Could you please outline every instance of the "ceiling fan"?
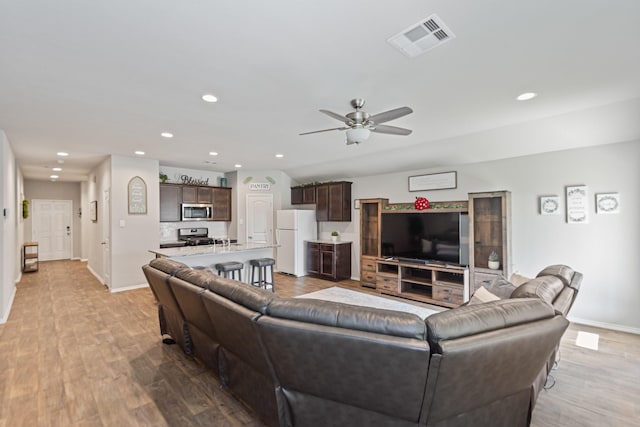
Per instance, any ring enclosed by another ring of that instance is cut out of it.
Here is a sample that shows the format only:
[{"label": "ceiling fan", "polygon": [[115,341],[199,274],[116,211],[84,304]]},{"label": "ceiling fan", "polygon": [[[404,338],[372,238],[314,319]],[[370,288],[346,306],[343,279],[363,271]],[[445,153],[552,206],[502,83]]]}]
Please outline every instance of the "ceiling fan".
[{"label": "ceiling fan", "polygon": [[361,109],[365,103],[364,99],[357,98],[352,100],[351,104],[355,111],[345,115],[341,115],[327,110],[321,109],[319,111],[331,117],[344,122],[346,126],[302,133],[299,135],[303,135],[336,130],[346,130],[347,145],[359,143],[366,140],[369,136],[370,132],[373,132],[396,135],[408,135],[413,132],[409,129],[381,124],[404,116],[414,112],[410,107],[401,107],[373,115],[370,115]]}]

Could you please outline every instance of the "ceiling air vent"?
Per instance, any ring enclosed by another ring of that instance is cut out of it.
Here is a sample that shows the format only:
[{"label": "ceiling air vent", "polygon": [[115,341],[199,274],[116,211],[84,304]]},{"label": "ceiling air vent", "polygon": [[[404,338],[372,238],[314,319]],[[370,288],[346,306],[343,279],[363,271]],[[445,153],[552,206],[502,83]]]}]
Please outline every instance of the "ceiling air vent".
[{"label": "ceiling air vent", "polygon": [[411,26],[386,40],[408,57],[414,57],[419,55],[456,37],[452,32],[437,15],[433,14],[425,19]]}]

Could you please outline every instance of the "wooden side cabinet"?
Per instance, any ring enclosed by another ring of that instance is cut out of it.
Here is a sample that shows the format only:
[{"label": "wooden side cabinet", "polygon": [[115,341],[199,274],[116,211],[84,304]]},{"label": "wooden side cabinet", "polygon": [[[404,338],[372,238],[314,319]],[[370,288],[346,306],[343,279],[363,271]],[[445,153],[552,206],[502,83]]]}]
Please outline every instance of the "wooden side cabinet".
[{"label": "wooden side cabinet", "polygon": [[337,281],[351,278],[351,242],[338,242],[334,243],[312,242],[307,242],[307,270],[309,274],[320,278]]},{"label": "wooden side cabinet", "polygon": [[26,242],[23,244],[22,257],[22,272],[34,272],[38,271],[38,262],[39,253],[38,255],[39,247],[38,242]]},{"label": "wooden side cabinet", "polygon": [[360,199],[360,247],[361,251],[360,266],[360,279],[362,287],[376,288],[376,261],[381,255],[380,251],[381,247],[380,242],[381,216],[383,199]]},{"label": "wooden side cabinet", "polygon": [[[507,191],[496,191],[498,192],[469,193],[469,258],[471,278],[471,294],[480,287],[500,275],[508,279],[511,273],[511,194]],[[488,265],[488,259],[491,252],[498,254],[499,264],[498,269],[490,269]]]}]

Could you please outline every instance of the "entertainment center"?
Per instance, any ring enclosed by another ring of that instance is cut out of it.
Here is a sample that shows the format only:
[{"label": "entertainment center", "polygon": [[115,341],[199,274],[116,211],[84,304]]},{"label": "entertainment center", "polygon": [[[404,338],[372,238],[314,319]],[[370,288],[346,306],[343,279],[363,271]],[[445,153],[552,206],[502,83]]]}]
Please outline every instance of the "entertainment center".
[{"label": "entertainment center", "polygon": [[[506,191],[469,194],[469,200],[446,202],[432,202],[430,209],[418,210],[411,204],[396,203],[391,205],[387,199],[360,199],[360,235],[361,239],[360,278],[362,286],[372,288],[381,293],[448,307],[456,307],[466,302],[476,289],[500,275],[508,277],[510,273],[510,193]],[[493,252],[498,255],[499,269],[490,269],[488,263],[489,255]]]}]

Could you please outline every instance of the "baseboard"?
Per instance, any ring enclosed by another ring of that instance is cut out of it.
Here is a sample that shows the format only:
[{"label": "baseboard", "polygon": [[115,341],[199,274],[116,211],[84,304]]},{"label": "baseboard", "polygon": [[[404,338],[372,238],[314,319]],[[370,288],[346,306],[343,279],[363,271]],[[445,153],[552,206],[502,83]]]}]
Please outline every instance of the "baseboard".
[{"label": "baseboard", "polygon": [[603,322],[599,322],[586,319],[576,318],[569,316],[568,319],[573,323],[589,326],[612,330],[629,333],[640,335],[640,328],[629,327],[629,326]]},{"label": "baseboard", "polygon": [[104,284],[105,282],[102,277],[95,272],[91,267],[92,266],[87,265],[87,268],[91,273],[94,277],[96,277],[101,284]]},{"label": "baseboard", "polygon": [[7,311],[4,316],[0,319],[0,324],[2,324],[6,323],[9,317],[10,313],[14,300],[16,294],[17,288],[14,283],[13,290],[11,296],[9,300],[9,304],[7,306]]},{"label": "baseboard", "polygon": [[88,259],[82,258],[80,258],[80,261],[83,262],[88,262]]},{"label": "baseboard", "polygon": [[149,287],[147,283],[143,283],[145,284],[134,285],[126,287],[118,288],[114,288],[116,289],[111,288],[109,292],[114,293],[132,290],[144,288],[145,288]]}]

